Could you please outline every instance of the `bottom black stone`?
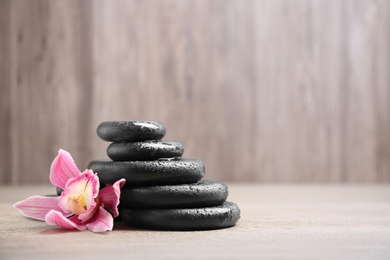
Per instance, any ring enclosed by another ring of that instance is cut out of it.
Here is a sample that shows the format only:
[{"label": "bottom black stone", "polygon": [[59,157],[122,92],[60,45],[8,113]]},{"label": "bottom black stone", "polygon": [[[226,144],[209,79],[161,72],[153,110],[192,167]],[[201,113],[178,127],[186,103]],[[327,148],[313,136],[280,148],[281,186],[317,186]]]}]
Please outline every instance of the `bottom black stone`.
[{"label": "bottom black stone", "polygon": [[157,230],[187,231],[196,230],[205,230],[227,228],[235,225],[240,217],[240,210],[236,204],[231,202],[226,202],[219,206],[202,208],[186,209],[121,209],[121,219],[129,226],[137,228]]}]

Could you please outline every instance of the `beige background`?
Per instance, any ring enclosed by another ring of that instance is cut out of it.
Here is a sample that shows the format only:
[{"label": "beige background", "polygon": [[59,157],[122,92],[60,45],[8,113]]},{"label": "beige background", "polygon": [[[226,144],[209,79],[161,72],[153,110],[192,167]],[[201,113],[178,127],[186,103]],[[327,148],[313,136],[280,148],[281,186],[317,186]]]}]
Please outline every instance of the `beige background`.
[{"label": "beige background", "polygon": [[59,148],[67,149],[74,157],[80,169],[84,170],[90,160],[105,157],[106,143],[98,139],[95,132],[97,125],[103,120],[134,119],[158,120],[166,124],[168,131],[165,140],[180,141],[185,145],[185,157],[199,158],[206,163],[206,177],[223,181],[266,182],[390,182],[390,1],[353,0],[241,1],[42,1],[0,1],[0,184],[48,183],[48,169]]}]

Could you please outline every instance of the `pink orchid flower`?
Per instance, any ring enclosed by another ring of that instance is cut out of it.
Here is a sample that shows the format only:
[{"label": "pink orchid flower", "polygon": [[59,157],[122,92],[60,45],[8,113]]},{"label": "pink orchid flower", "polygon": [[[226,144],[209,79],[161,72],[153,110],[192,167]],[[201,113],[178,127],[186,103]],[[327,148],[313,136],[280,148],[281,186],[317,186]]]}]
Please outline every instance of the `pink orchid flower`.
[{"label": "pink orchid flower", "polygon": [[50,172],[50,180],[53,185],[64,189],[59,197],[32,196],[15,204],[14,207],[20,210],[22,214],[28,217],[44,221],[50,225],[56,225],[66,229],[89,230],[95,232],[111,231],[113,227],[113,218],[119,215],[118,209],[120,194],[120,190],[125,183],[125,179],[119,180],[112,185],[111,184],[99,191],[99,177],[90,170],[85,170],[82,174],[79,170],[70,154],[66,151],[61,149],[51,165]]}]

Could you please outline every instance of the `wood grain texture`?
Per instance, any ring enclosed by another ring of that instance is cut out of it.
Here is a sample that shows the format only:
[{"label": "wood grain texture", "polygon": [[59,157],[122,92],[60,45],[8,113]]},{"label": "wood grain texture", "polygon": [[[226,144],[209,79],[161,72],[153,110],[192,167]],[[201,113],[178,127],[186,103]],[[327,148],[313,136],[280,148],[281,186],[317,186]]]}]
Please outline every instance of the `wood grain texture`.
[{"label": "wood grain texture", "polygon": [[48,168],[59,147],[72,153],[82,171],[91,159],[106,158],[105,151],[108,144],[98,139],[95,132],[97,125],[104,120],[143,119],[158,120],[166,124],[168,131],[165,139],[184,143],[185,156],[204,160],[206,167],[206,177],[226,181],[269,182],[390,182],[390,26],[390,2],[383,0],[338,0],[190,1],[169,0],[159,1],[88,1],[0,0],[0,183],[10,184],[31,183],[48,183]]}]

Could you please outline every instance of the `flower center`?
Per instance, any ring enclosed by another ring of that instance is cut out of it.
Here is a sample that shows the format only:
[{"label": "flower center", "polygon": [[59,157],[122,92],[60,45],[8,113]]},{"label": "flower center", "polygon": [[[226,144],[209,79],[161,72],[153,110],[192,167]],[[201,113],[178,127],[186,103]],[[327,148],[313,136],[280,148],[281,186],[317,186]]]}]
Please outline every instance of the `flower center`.
[{"label": "flower center", "polygon": [[86,197],[90,197],[90,193],[91,193],[90,189],[88,189],[89,180],[88,180],[82,190],[79,194],[72,194],[68,200],[68,207],[74,214],[79,215],[86,212],[87,210]]},{"label": "flower center", "polygon": [[75,214],[79,215],[86,212],[87,211],[87,207],[85,201],[85,195],[86,194],[82,193],[78,195],[79,196],[73,195],[71,196],[68,201],[68,206],[71,211]]}]

